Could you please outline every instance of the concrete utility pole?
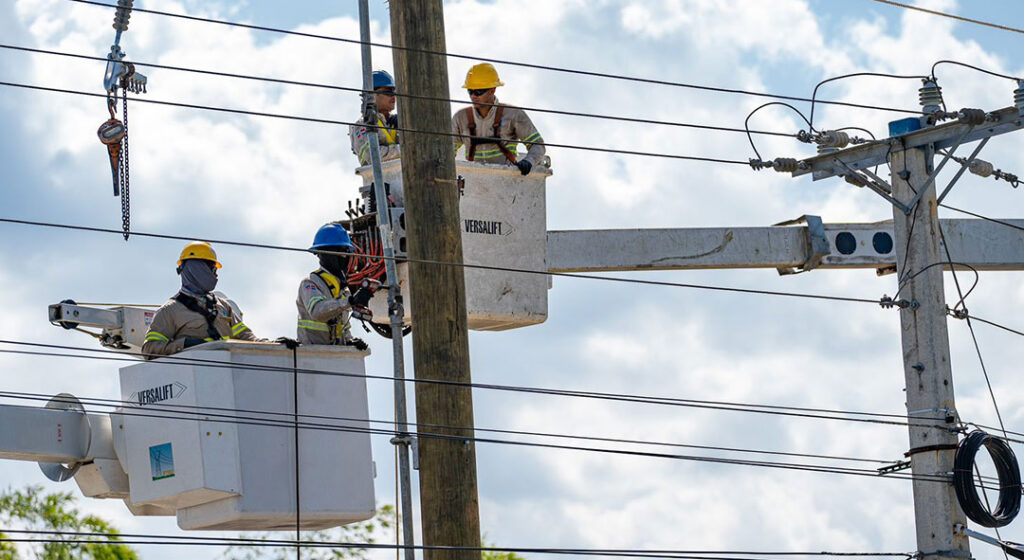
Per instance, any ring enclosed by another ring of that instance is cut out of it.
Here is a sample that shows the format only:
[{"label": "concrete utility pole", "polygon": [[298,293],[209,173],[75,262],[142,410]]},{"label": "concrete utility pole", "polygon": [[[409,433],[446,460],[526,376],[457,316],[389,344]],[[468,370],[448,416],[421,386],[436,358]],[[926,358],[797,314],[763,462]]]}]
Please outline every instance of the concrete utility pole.
[{"label": "concrete utility pole", "polygon": [[[904,282],[900,297],[911,302],[911,306],[900,310],[907,411],[912,424],[909,428],[910,454],[913,475],[920,477],[931,477],[952,472],[958,435],[950,430],[955,413],[954,396],[946,316],[947,310],[943,286],[943,265],[948,260],[940,246],[940,228],[934,182],[927,179],[932,171],[933,150],[928,146],[897,151],[892,154],[892,194],[897,200],[910,201],[923,189],[927,189],[909,215],[899,208],[893,210],[898,277]],[[967,525],[966,517],[959,505],[953,486],[915,478],[913,488],[918,550],[934,559],[971,558],[967,535],[954,533],[955,524]],[[937,419],[933,424],[925,419]]]},{"label": "concrete utility pole", "polygon": [[[412,312],[417,319],[413,334],[415,376],[419,380],[465,383],[471,382],[464,278],[459,209],[459,194],[456,183],[455,154],[450,134],[451,103],[399,96],[399,105],[403,128],[428,133],[402,132],[401,140]],[[472,392],[468,387],[445,384],[419,383],[416,388],[416,406],[419,437],[420,493],[424,545],[480,548],[480,531],[474,442],[456,438],[473,436]],[[390,3],[393,48],[398,93],[444,99],[449,97],[447,58],[443,54],[446,50],[442,0],[396,0]],[[480,559],[479,551],[448,551],[426,550],[425,559]],[[452,436],[457,439],[429,438],[429,434]],[[430,425],[457,427],[452,429],[422,428]],[[417,260],[456,264],[427,264]]]}]

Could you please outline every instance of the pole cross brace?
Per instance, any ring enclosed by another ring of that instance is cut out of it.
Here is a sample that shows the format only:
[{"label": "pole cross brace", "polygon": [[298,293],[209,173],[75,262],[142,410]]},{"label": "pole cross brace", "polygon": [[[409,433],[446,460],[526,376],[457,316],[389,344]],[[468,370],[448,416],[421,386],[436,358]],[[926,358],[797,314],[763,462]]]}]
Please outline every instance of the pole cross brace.
[{"label": "pole cross brace", "polygon": [[907,460],[901,460],[889,465],[884,466],[877,469],[879,475],[882,476],[892,473],[900,471],[905,470],[911,467],[911,461]]},{"label": "pole cross brace", "polygon": [[806,224],[805,232],[807,237],[809,252],[807,260],[803,263],[795,267],[781,267],[777,268],[779,275],[786,275],[797,274],[811,270],[820,266],[824,258],[831,254],[831,247],[825,232],[824,226],[821,216],[804,215],[798,218],[778,223],[774,226],[788,226]]}]

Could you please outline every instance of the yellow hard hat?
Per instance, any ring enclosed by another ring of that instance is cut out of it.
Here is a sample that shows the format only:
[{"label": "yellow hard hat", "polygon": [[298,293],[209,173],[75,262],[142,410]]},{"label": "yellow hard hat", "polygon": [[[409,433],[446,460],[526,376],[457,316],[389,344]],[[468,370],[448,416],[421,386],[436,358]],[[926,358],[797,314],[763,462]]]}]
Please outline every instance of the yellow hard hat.
[{"label": "yellow hard hat", "polygon": [[463,88],[466,89],[487,89],[505,85],[500,80],[497,71],[491,63],[481,63],[471,67],[467,74]]},{"label": "yellow hard hat", "polygon": [[191,259],[199,259],[211,261],[215,263],[216,268],[220,268],[223,266],[218,262],[216,254],[212,247],[208,242],[195,241],[187,244],[183,249],[179,257],[178,266],[182,265],[183,261]]}]

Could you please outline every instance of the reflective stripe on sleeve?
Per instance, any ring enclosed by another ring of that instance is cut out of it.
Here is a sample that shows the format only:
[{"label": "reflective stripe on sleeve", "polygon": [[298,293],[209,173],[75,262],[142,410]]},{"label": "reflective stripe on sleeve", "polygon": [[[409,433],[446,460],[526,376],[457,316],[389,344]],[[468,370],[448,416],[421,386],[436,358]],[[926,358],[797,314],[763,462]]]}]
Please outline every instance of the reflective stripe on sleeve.
[{"label": "reflective stripe on sleeve", "polygon": [[298,328],[319,332],[330,332],[329,326],[325,323],[309,320],[298,320]]},{"label": "reflective stripe on sleeve", "polygon": [[161,333],[154,331],[150,331],[145,338],[146,341],[151,341],[170,342],[170,339]]},{"label": "reflective stripe on sleeve", "polygon": [[306,311],[312,315],[312,308],[318,303],[327,299],[327,298],[321,295],[319,295],[311,298],[306,305]]},{"label": "reflective stripe on sleeve", "polygon": [[[240,322],[232,327],[231,332],[232,336],[237,335],[242,332],[248,328],[244,323]],[[228,337],[223,337],[226,338]]]}]

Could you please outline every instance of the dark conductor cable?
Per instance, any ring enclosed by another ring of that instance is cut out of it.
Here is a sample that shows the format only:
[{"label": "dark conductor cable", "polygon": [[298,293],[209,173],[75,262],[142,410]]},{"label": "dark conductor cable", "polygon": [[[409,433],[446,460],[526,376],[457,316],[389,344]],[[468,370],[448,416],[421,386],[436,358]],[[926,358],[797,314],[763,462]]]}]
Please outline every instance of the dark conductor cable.
[{"label": "dark conductor cable", "polygon": [[[1019,514],[1022,491],[1019,466],[1011,448],[1004,440],[992,436],[980,430],[974,430],[963,439],[957,447],[954,463],[953,484],[958,500],[966,515],[972,520],[985,527],[993,528],[1006,526]],[[987,449],[998,473],[1000,493],[995,510],[990,512],[982,503],[975,486],[973,470],[976,454],[983,445]]]},{"label": "dark conductor cable", "polygon": [[871,0],[875,2],[892,6],[920,12],[952,19],[959,21],[1017,33],[1024,34],[1024,30],[1012,27],[957,15],[928,9],[891,0]]},{"label": "dark conductor cable", "polygon": [[953,60],[943,59],[934,63],[931,69],[931,77],[935,79],[935,71],[938,66],[942,64],[950,64],[963,67],[996,77],[1002,78],[1014,81],[1016,81],[1020,79],[1013,76],[1002,74],[989,70],[958,61]]},{"label": "dark conductor cable", "polygon": [[754,144],[749,127],[749,120],[758,111],[766,107],[774,105],[779,105],[790,108],[800,116],[810,128],[810,121],[797,108],[790,104],[782,102],[768,102],[757,107],[748,114],[744,121],[744,130],[746,131],[748,140],[756,156],[759,160],[762,159],[760,154]]},{"label": "dark conductor cable", "polygon": [[[685,283],[622,278],[575,273],[547,271],[462,263],[453,263],[423,259],[414,259],[407,257],[389,257],[408,262],[444,266],[454,266],[466,269],[488,270],[560,277],[575,278],[644,285],[695,289],[787,297],[879,305],[879,301],[874,299],[751,289]],[[105,233],[115,233],[123,235],[123,231],[106,228],[24,220],[0,217],[0,223],[6,223]],[[207,242],[218,244],[309,253],[308,249],[303,248],[247,242],[211,239],[206,238]],[[190,241],[198,238],[176,235],[130,231],[131,236]],[[353,255],[377,259],[390,259],[384,256],[359,253],[345,253],[345,255]],[[341,254],[320,250],[319,254]]]},{"label": "dark conductor cable", "polygon": [[[182,108],[205,110],[241,115],[254,116],[313,123],[348,126],[361,125],[354,122],[303,116],[213,106],[142,98],[137,98],[135,102]],[[745,161],[652,152],[644,152],[611,148],[589,147],[570,144],[557,144],[545,142],[534,142],[547,147],[573,149],[614,154],[643,156],[682,160],[741,165],[748,166],[749,162]],[[56,88],[27,84],[0,81],[0,86],[92,97],[106,98],[105,94],[60,88]],[[461,135],[452,132],[428,131],[397,127],[393,130],[452,138],[457,138]]]},{"label": "dark conductor cable", "polygon": [[[368,44],[374,47],[420,53],[474,61],[481,61],[542,70],[627,81],[634,83],[643,83],[693,89],[712,92],[737,94],[793,101],[810,102],[808,98],[694,84],[565,68],[529,63],[437,51],[372,42],[364,42],[360,40],[301,32],[229,21],[135,7],[134,12],[151,14],[187,20],[304,37],[353,44]],[[902,109],[846,102],[830,101],[819,101],[817,103],[893,112],[923,114],[919,109]],[[117,5],[91,0],[68,0],[72,2],[116,9]]]},{"label": "dark conductor cable", "polygon": [[[362,94],[375,92],[353,87],[251,75],[162,64],[133,60],[132,64],[138,67],[145,67],[211,76],[254,81],[285,85],[350,92]],[[609,120],[641,124],[647,124],[716,131],[742,133],[747,131],[738,128],[660,120],[550,109],[516,105],[524,111],[587,118]],[[94,56],[5,44],[0,43],[0,48],[38,54],[52,55],[107,63],[107,57]],[[472,101],[395,92],[396,97],[404,98],[455,103],[470,105]],[[750,134],[787,137],[796,137],[796,134],[772,131],[750,130]],[[482,104],[492,106],[499,104]]]},{"label": "dark conductor cable", "polygon": [[847,78],[864,76],[881,77],[897,79],[927,79],[929,76],[909,75],[898,75],[885,73],[871,72],[859,72],[831,77],[821,81],[814,88],[811,99],[811,104],[810,117],[808,124],[811,133],[815,132],[813,125],[814,114],[817,94],[820,87],[827,83]]}]

